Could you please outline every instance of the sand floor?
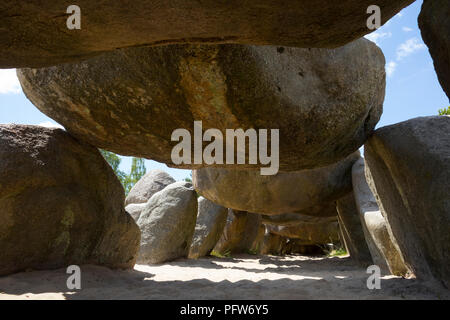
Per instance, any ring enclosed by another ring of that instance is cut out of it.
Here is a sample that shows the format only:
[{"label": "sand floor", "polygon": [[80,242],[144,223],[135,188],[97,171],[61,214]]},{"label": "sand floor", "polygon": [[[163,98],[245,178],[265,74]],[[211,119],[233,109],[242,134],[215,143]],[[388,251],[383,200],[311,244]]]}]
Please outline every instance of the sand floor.
[{"label": "sand floor", "polygon": [[368,290],[366,284],[368,275],[364,269],[355,266],[348,257],[334,257],[330,258],[298,256],[287,256],[283,257],[241,255],[231,258],[217,258],[211,257],[194,260],[182,259],[156,266],[136,265],[135,270],[119,271],[97,266],[81,266],[81,290],[68,290],[66,284],[68,275],[65,269],[49,271],[34,271],[15,274],[0,278],[0,300],[5,299],[450,299],[449,291],[433,283],[426,283],[413,279],[405,279],[393,276],[382,276],[380,290]]}]

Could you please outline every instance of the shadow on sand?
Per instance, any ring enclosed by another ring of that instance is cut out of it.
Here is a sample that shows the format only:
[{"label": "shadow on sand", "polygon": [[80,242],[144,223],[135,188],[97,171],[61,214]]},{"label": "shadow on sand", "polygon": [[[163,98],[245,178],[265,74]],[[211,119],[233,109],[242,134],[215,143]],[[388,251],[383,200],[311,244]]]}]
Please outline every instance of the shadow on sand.
[{"label": "shadow on sand", "polygon": [[[113,270],[103,267],[87,265],[82,267],[82,289],[69,292],[66,283],[68,276],[65,269],[25,272],[0,278],[0,298],[36,298],[34,295],[42,295],[46,298],[85,299],[267,299],[447,299],[446,291],[414,279],[404,279],[390,276],[381,278],[381,290],[368,290],[366,284],[368,275],[365,270],[354,265],[349,258],[324,258],[293,256],[285,257],[240,255],[232,258],[219,258],[211,257],[194,260],[182,259],[157,266],[148,266],[149,272],[141,270],[147,270],[147,266],[137,266],[137,270]],[[159,273],[169,276],[170,280],[160,278]]]}]

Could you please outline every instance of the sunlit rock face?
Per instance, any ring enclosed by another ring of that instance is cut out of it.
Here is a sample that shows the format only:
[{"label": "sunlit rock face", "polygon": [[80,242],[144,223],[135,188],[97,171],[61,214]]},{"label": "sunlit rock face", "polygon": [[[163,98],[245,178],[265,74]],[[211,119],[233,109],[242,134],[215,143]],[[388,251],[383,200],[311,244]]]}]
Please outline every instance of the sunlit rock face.
[{"label": "sunlit rock face", "polygon": [[[279,148],[272,147],[271,131],[267,140],[268,153],[279,149],[279,171],[294,171],[325,166],[339,161],[358,149],[367,139],[381,116],[385,89],[385,60],[382,52],[375,44],[364,38],[337,49],[308,49],[239,45],[180,45],[117,50],[78,64],[67,64],[43,69],[19,69],[18,75],[25,94],[38,109],[65,127],[72,135],[97,147],[121,154],[147,158],[180,168],[198,168],[210,165],[202,161],[194,164],[194,120],[202,121],[202,130],[218,129],[225,138],[227,129],[279,130]],[[187,129],[191,139],[187,143],[192,152],[189,163],[174,163],[171,150],[180,143],[171,139],[175,129]],[[247,150],[244,164],[227,164],[224,147],[223,165],[217,161],[210,166],[246,169],[263,167],[259,157],[256,164],[251,164]],[[211,143],[204,140],[204,149]]]},{"label": "sunlit rock face", "polygon": [[273,215],[300,212],[305,215],[323,217],[336,216],[335,206],[332,202],[342,197],[352,190],[351,170],[353,165],[360,157],[359,150],[339,162],[329,166],[315,169],[290,172],[281,172],[273,176],[262,176],[258,170],[238,170],[222,168],[204,168],[193,171],[193,184],[198,193],[214,202],[226,207],[244,211],[254,212],[269,215]]}]

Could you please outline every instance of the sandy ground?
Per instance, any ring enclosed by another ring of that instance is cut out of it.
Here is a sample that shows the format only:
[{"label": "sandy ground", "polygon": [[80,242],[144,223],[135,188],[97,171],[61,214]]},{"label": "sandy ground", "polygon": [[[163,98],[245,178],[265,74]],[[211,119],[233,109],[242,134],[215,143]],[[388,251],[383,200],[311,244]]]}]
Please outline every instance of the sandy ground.
[{"label": "sandy ground", "polygon": [[289,256],[284,257],[240,255],[232,258],[204,258],[197,260],[183,259],[157,266],[137,265],[134,270],[119,271],[97,266],[82,266],[82,289],[70,292],[66,287],[67,275],[64,269],[49,271],[35,271],[20,273],[0,278],[0,300],[5,299],[450,299],[449,291],[431,283],[426,283],[413,279],[404,279],[392,276],[382,276],[381,290],[368,290],[366,284],[368,275],[365,270],[354,266],[348,257],[321,258],[317,257]]}]

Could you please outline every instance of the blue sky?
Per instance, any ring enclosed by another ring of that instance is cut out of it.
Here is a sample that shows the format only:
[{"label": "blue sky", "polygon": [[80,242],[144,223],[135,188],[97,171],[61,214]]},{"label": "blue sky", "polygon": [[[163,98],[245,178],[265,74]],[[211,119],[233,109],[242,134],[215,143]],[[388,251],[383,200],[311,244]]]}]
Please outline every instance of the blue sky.
[{"label": "blue sky", "polygon": [[[419,116],[436,115],[438,109],[449,106],[449,101],[439,84],[428,50],[421,38],[420,31],[417,24],[417,19],[423,0],[419,0],[403,10],[382,27],[365,37],[379,44],[384,53],[386,58],[387,84],[383,115],[377,127],[396,123]],[[43,114],[29,102],[21,90],[14,70],[0,70],[0,123],[38,124],[46,126],[57,125],[54,121]],[[164,164],[153,161],[147,160],[146,164],[147,170],[159,168],[168,171],[177,181],[189,176],[190,171],[169,168]],[[132,161],[128,157],[124,157],[120,168],[128,172]]]}]

